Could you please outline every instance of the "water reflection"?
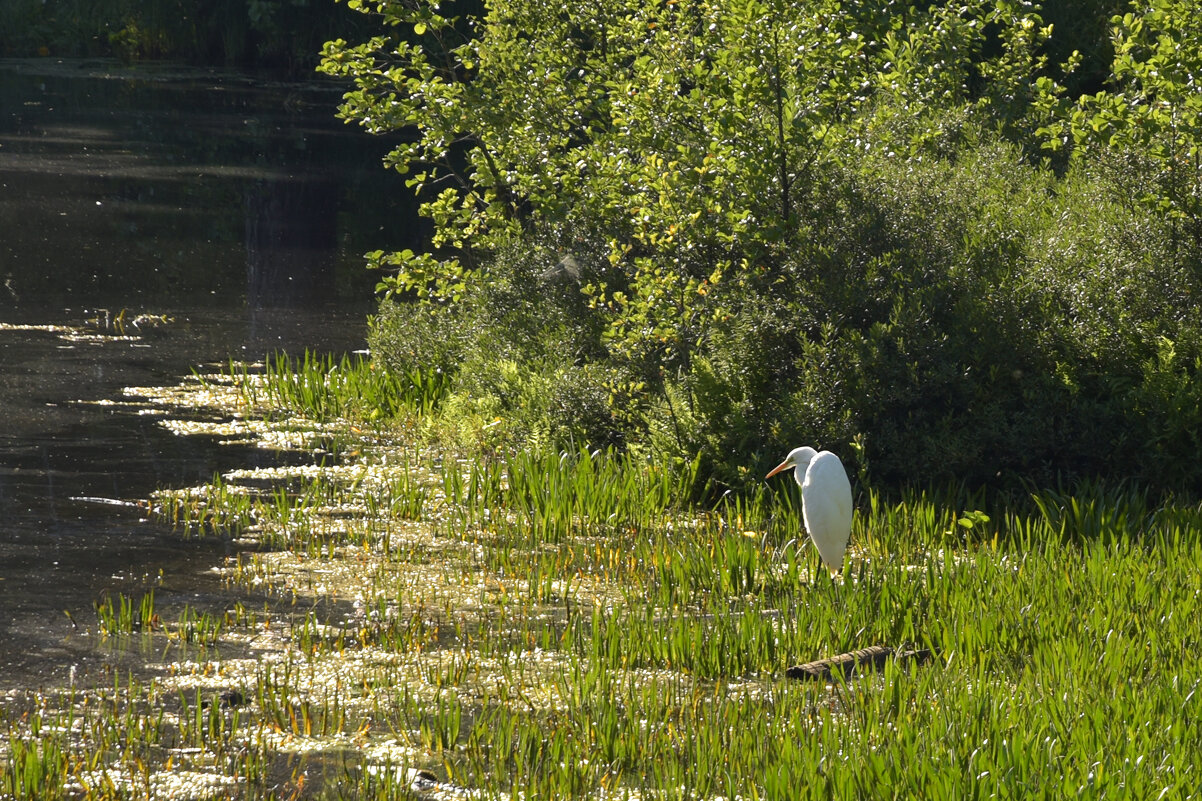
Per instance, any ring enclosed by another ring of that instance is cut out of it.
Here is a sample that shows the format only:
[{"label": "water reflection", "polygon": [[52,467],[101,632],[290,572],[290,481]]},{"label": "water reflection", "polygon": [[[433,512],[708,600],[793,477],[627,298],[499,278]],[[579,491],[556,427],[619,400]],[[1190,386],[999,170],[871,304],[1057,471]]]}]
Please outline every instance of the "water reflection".
[{"label": "water reflection", "polygon": [[266,311],[250,317],[240,312],[178,311],[169,323],[126,337],[100,337],[74,313],[28,327],[0,326],[0,404],[6,421],[0,428],[0,688],[33,684],[66,676],[73,667],[85,669],[105,657],[92,651],[93,601],[104,592],[139,593],[153,585],[165,604],[218,593],[220,589],[207,569],[220,561],[224,543],[184,541],[167,527],[148,521],[142,510],[83,499],[98,498],[130,502],[146,498],[157,487],[195,485],[232,466],[277,464],[283,457],[266,451],[221,445],[212,439],[175,437],[156,424],[153,417],[102,402],[120,398],[123,387],[173,384],[196,365],[253,357],[278,349],[296,352],[310,346],[341,352],[362,346],[365,326],[362,311]]},{"label": "water reflection", "polygon": [[[336,352],[362,348],[374,277],[361,267],[363,250],[411,245],[418,233],[404,184],[378,167],[387,143],[365,137],[332,118],[336,88],[258,83],[245,76],[163,68],[135,71],[97,62],[0,60],[0,409],[0,687],[37,686],[112,658],[94,650],[92,602],[105,592],[139,593],[154,584],[164,605],[190,600],[196,606],[220,590],[207,569],[220,561],[221,542],[186,542],[133,507],[79,500],[90,497],[129,502],[146,498],[156,487],[197,485],[228,466],[273,464],[281,457],[195,438],[177,439],[144,414],[95,403],[120,397],[123,386],[172,385],[199,364],[309,348]],[[167,325],[127,328],[128,338],[86,321],[112,319],[124,309],[171,318]]]},{"label": "water reflection", "polygon": [[380,168],[380,159],[391,143],[362,134],[332,117],[341,89],[334,85],[258,84],[246,76],[193,70],[140,70],[94,61],[69,62],[0,60],[0,228],[6,233],[0,245],[0,303],[26,303],[31,297],[66,304],[204,303],[279,306],[327,303],[334,297],[361,297],[370,292],[376,278],[362,270],[362,252],[374,248],[412,246],[421,235],[411,197],[401,181]]},{"label": "water reflection", "polygon": [[320,305],[335,292],[334,265],[336,238],[334,198],[337,184],[333,178],[327,176],[301,181],[282,179],[256,182],[246,200],[246,229],[249,305],[256,307]]}]

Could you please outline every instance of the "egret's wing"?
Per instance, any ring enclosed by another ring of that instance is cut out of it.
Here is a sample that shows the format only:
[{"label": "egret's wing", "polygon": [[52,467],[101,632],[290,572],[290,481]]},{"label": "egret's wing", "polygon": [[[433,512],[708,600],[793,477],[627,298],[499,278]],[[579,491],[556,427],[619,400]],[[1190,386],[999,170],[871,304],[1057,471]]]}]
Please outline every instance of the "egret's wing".
[{"label": "egret's wing", "polygon": [[837,456],[829,451],[823,451],[816,456],[808,467],[802,487],[804,520],[808,531],[824,562],[836,570],[842,567],[843,557],[849,539],[852,519],[852,498],[850,484],[845,469]]}]

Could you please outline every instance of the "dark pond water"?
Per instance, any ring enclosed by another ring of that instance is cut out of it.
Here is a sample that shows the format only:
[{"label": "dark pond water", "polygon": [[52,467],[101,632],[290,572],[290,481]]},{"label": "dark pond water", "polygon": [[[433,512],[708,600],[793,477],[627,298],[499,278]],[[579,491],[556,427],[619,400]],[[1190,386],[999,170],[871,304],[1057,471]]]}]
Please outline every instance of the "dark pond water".
[{"label": "dark pond water", "polygon": [[[221,559],[222,543],[186,541],[133,508],[78,499],[141,500],[158,487],[194,485],[231,466],[270,463],[276,456],[170,435],[150,417],[93,402],[120,398],[123,386],[174,385],[195,366],[281,350],[342,352],[362,348],[374,277],[361,268],[364,250],[412,244],[419,235],[403,182],[378,167],[387,143],[364,136],[333,118],[338,88],[262,83],[248,76],[163,68],[131,70],[100,62],[56,62],[0,61],[0,499],[0,688],[54,683],[105,658],[87,632],[96,627],[92,603],[105,592],[137,593],[156,583],[160,596],[204,597],[220,590],[207,570]],[[102,333],[88,322],[121,313],[168,315],[172,323],[140,329],[140,340],[80,340],[34,326],[65,325]]]}]

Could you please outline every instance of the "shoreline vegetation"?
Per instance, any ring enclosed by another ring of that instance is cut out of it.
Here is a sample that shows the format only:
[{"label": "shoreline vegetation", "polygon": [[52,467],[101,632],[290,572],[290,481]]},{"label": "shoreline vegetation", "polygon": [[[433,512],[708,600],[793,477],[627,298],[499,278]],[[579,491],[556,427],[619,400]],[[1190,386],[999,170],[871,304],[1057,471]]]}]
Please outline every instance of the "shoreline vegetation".
[{"label": "shoreline vegetation", "polygon": [[[1020,511],[981,511],[981,495],[909,491],[893,501],[860,486],[848,567],[833,581],[803,543],[796,487],[729,495],[708,506],[695,504],[698,463],[671,470],[612,452],[529,450],[465,460],[413,436],[433,404],[430,385],[384,378],[370,361],[305,358],[194,376],[176,387],[127,389],[130,409],[155,409],[171,431],[311,454],[280,467],[232,470],[205,486],[161,490],[152,514],[173,521],[183,535],[230,537],[232,555],[218,568],[230,593],[226,606],[200,610],[161,591],[97,602],[96,645],[143,663],[96,684],[10,692],[0,713],[7,760],[0,762],[0,792],[12,798],[828,798],[893,794],[942,797],[1074,794],[1085,797],[1187,797],[1199,787],[1200,748],[1189,728],[1202,710],[1192,652],[1199,647],[1202,506],[1087,483],[1062,492],[1034,491]],[[820,681],[787,679],[790,666],[876,644],[931,651],[928,660],[884,661],[877,672]],[[391,403],[392,419],[371,416]]]},{"label": "shoreline vegetation", "polygon": [[378,34],[326,44],[321,71],[348,82],[341,117],[398,143],[385,161],[415,193],[434,230],[427,250],[368,253],[384,296],[370,345],[389,370],[433,369],[447,377],[443,433],[465,449],[611,448],[666,464],[701,456],[703,475],[717,487],[743,492],[789,448],[806,443],[837,452],[860,482],[878,488],[965,486],[1004,492],[1090,480],[1131,481],[1154,492],[1195,492],[1202,480],[1202,143],[1202,20],[1184,0],[1143,3],[1048,3],[736,2],[607,0],[560,9],[520,0],[433,5],[392,0],[353,0]]}]

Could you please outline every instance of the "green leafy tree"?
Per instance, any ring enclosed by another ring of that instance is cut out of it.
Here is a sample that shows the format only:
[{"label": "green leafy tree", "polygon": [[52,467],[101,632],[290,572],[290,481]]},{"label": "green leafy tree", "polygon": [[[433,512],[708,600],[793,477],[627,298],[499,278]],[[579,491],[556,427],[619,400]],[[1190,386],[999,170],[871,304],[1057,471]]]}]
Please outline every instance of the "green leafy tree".
[{"label": "green leafy tree", "polygon": [[1152,0],[1113,20],[1112,89],[1081,97],[1075,104],[1064,104],[1056,120],[1043,129],[1050,150],[1072,143],[1080,147],[1101,147],[1126,160],[1139,162],[1135,173],[1144,185],[1134,188],[1129,182],[1124,189],[1171,220],[1178,245],[1174,250],[1176,257],[1190,260],[1202,277],[1202,36],[1202,18],[1195,4],[1181,0]]},{"label": "green leafy tree", "polygon": [[[1043,55],[1054,33],[1026,3],[974,1],[922,7],[910,3],[758,0],[599,0],[560,8],[532,0],[492,0],[484,8],[406,0],[348,0],[380,21],[384,33],[358,44],[331,41],[324,50],[323,70],[354,81],[341,112],[347,119],[401,139],[388,161],[418,193],[435,232],[429,252],[371,253],[384,293],[419,300],[434,337],[406,351],[456,354],[442,367],[463,372],[447,407],[547,439],[579,435],[592,441],[643,442],[674,455],[706,451],[719,470],[797,437],[852,453],[885,481],[914,475],[989,481],[1001,470],[1047,476],[1057,463],[1083,473],[1107,462],[1108,446],[1082,433],[1138,414],[1186,427],[1193,347],[1175,320],[1177,299],[1133,309],[1111,280],[1092,280],[1088,299],[1069,279],[1094,274],[1104,255],[1109,275],[1138,275],[1157,250],[1090,252],[1090,232],[1125,230],[1109,206],[1107,220],[1061,232],[1058,219],[1092,219],[1084,205],[1097,182],[1084,169],[1069,170],[1073,183],[1030,159],[1033,133],[1072,107]],[[1153,362],[1139,342],[1148,331],[1174,342],[1175,358]],[[571,264],[574,284],[553,288],[548,279]],[[1107,370],[1144,389],[1111,389]],[[1094,305],[1118,310],[1086,317]],[[1128,425],[1132,443],[1148,436]],[[587,426],[572,417],[587,407]]]},{"label": "green leafy tree", "polygon": [[426,198],[421,211],[435,222],[434,253],[374,253],[372,265],[398,269],[380,288],[442,300],[458,299],[471,281],[489,281],[488,259],[505,241],[542,225],[585,219],[606,235],[605,270],[590,276],[586,290],[610,319],[606,339],[616,355],[666,371],[687,370],[715,324],[736,313],[746,298],[794,276],[783,271],[807,245],[807,207],[831,139],[844,135],[877,92],[923,107],[967,102],[989,24],[1000,25],[1006,50],[988,69],[1012,96],[1018,50],[1027,59],[1039,27],[1017,4],[977,2],[895,14],[890,3],[846,4],[831,0],[796,5],[778,0],[627,2],[616,0],[558,8],[523,0],[490,3],[486,12],[454,18],[427,4],[389,0],[351,0],[350,6],[375,13],[394,33],[353,46],[341,41],[326,45],[323,70],[356,80],[341,113],[373,131],[415,130],[388,160]]}]

